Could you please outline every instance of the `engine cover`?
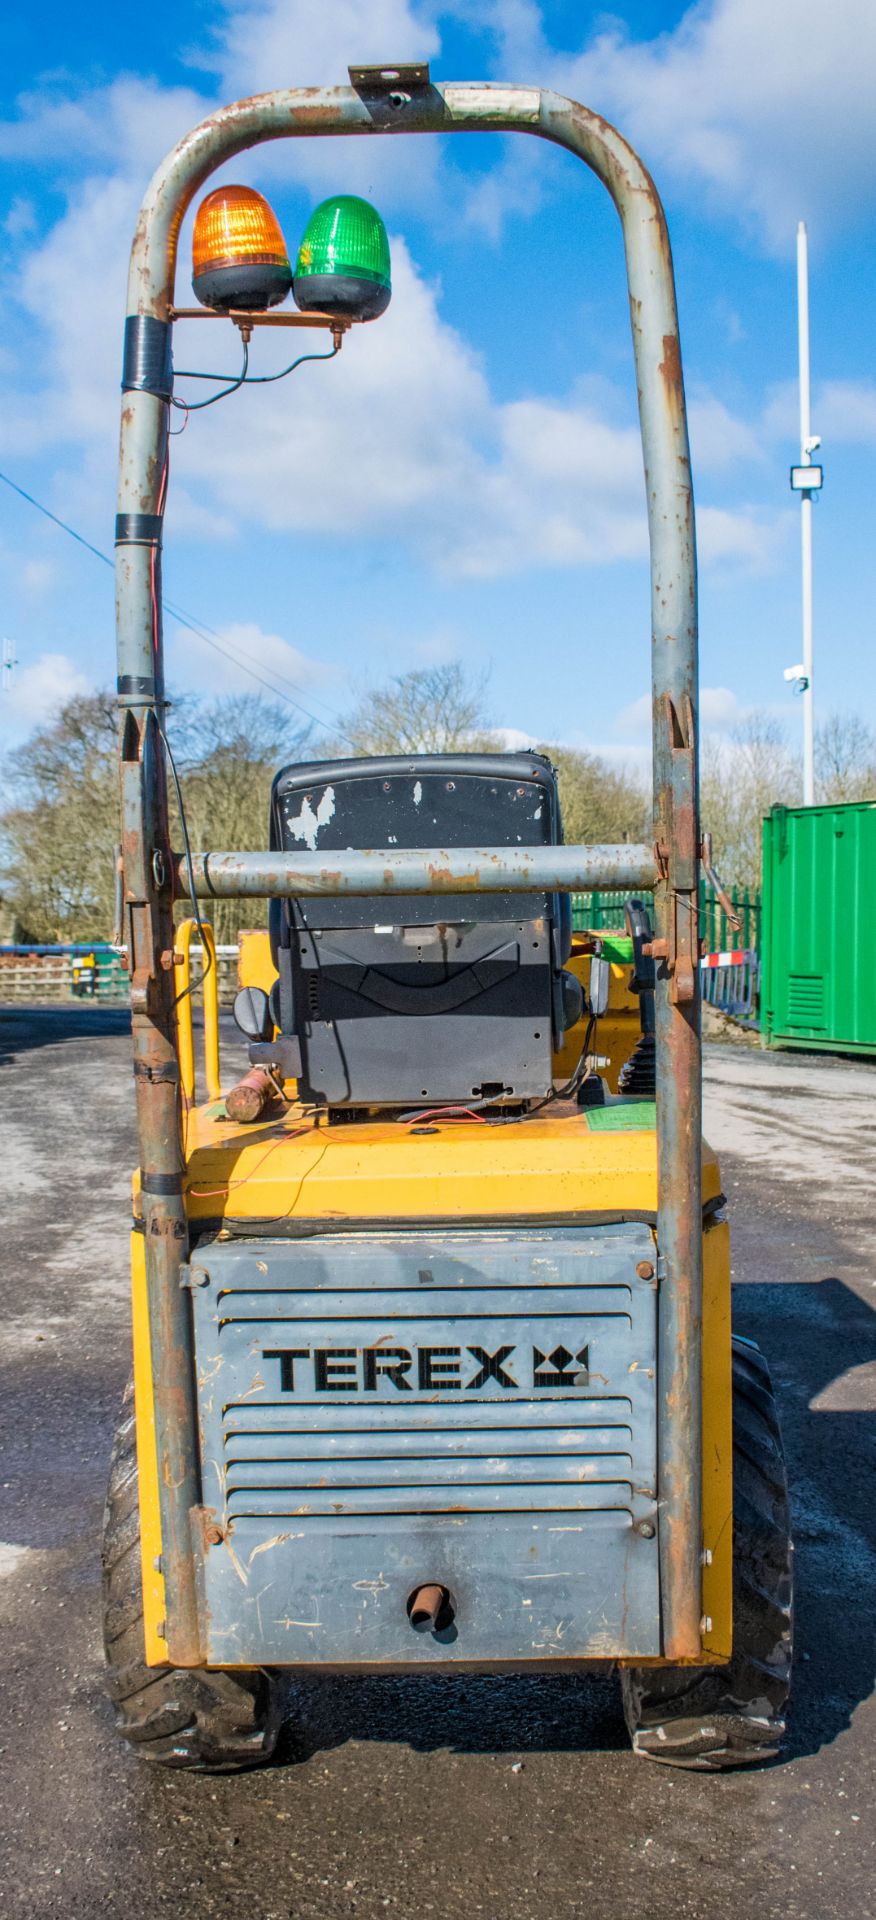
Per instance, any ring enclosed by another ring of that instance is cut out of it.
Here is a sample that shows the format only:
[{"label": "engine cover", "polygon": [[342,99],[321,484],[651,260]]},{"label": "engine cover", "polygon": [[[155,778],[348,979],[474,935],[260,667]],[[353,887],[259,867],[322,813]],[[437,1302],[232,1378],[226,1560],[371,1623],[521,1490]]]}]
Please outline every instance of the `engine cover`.
[{"label": "engine cover", "polygon": [[[646,1224],[545,1226],[509,1229],[325,1232],[303,1238],[212,1242],[193,1255],[192,1279],[204,1498],[223,1536],[204,1553],[205,1636],[211,1665],[486,1666],[660,1654],[656,1479],[656,1286],[636,1270],[655,1267],[654,1237]],[[424,1584],[445,1589],[452,1614],[433,1631],[415,1631],[408,1616],[409,1599]]]}]

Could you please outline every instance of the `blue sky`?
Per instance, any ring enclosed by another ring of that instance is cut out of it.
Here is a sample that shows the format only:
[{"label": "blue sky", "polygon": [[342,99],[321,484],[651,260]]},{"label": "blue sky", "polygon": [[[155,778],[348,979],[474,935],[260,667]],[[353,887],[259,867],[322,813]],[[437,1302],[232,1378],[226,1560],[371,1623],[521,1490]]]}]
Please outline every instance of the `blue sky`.
[{"label": "blue sky", "polygon": [[[623,3],[610,13],[566,0],[236,0],[155,0],[144,53],[130,11],[96,2],[87,12],[49,2],[6,22],[0,136],[5,267],[0,338],[0,468],[102,547],[111,548],[121,339],[129,237],[145,182],[169,145],[219,102],[278,84],[341,84],[348,62],[428,57],[436,80],[497,79],[552,85],[606,114],[637,144],[663,192],[674,246],[698,503],[704,725],[720,734],[753,706],[783,715],[796,738],[800,716],[781,671],[800,656],[799,512],[787,486],[797,429],[794,249],[797,219],[810,225],[814,430],[822,434],[826,485],[815,519],[816,711],[853,710],[876,722],[872,659],[874,549],[871,471],[876,414],[873,353],[876,9],[866,0],[704,0],[702,5]],[[393,247],[394,298],[386,318],[350,339],[338,361],[192,416],[173,449],[164,589],[261,674],[330,725],[361,682],[455,656],[488,673],[492,719],[521,735],[593,746],[640,765],[647,752],[648,580],[643,497],[621,241],[609,198],[579,163],[538,141],[463,138],[279,143],[236,161],[229,173],[268,192],[293,250],[312,204],[332,190],[362,192],[384,211]],[[0,628],[17,652],[16,685],[0,694],[0,741],[14,742],[67,693],[114,678],[111,575],[0,486]],[[173,685],[242,693],[253,681],[169,620],[165,636]],[[225,327],[177,328],[177,366],[235,365],[236,348]],[[181,241],[177,297],[189,297],[189,224]],[[277,341],[257,342],[256,371],[279,365]]]}]

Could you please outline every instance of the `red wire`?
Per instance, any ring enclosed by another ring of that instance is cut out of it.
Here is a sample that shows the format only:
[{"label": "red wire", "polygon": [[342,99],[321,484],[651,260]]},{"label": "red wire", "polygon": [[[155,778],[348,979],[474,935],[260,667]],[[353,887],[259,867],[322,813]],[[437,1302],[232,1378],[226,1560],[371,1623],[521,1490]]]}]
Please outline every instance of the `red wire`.
[{"label": "red wire", "polygon": [[474,1110],[463,1107],[455,1107],[451,1109],[437,1108],[425,1110],[407,1116],[403,1124],[408,1125],[419,1124],[425,1120],[436,1118],[440,1119],[447,1123],[454,1121],[466,1122],[470,1120],[482,1124],[486,1124],[484,1116]]},{"label": "red wire", "polygon": [[[153,653],[157,663],[158,656],[158,629],[159,617],[156,588],[156,560],[157,546],[153,543],[150,554],[150,584],[151,594]],[[166,446],[164,464],[159,489],[157,505],[157,515],[160,520],[163,510],[168,480],[169,450]]]}]

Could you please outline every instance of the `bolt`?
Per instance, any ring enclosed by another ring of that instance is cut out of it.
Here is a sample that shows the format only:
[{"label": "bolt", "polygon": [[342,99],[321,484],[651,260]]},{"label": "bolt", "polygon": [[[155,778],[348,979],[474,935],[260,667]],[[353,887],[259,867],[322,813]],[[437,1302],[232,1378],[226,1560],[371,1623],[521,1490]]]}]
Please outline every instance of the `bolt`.
[{"label": "bolt", "polygon": [[701,1564],[704,1566],[711,1566],[713,1561],[712,1549],[704,1548],[701,1555]]},{"label": "bolt", "polygon": [[222,1528],[218,1525],[214,1523],[209,1525],[205,1528],[204,1538],[207,1545],[214,1546],[221,1544],[224,1539],[224,1534]]},{"label": "bolt", "polygon": [[713,1624],[711,1616],[703,1615],[700,1622],[700,1627],[701,1635],[706,1635],[711,1633]]},{"label": "bolt", "polygon": [[646,1519],[641,1519],[633,1523],[633,1530],[643,1537],[649,1539],[655,1537],[656,1529],[654,1523]]},{"label": "bolt", "polygon": [[651,1281],[654,1277],[655,1270],[653,1264],[646,1260],[641,1260],[636,1267],[636,1274],[644,1281]]},{"label": "bolt", "polygon": [[163,1564],[162,1555],[159,1553],[154,1556],[153,1561],[153,1569],[159,1574],[163,1572]]},{"label": "bolt", "polygon": [[157,1623],[156,1629],[157,1637],[163,1640],[167,1641],[167,1623],[165,1618]]}]

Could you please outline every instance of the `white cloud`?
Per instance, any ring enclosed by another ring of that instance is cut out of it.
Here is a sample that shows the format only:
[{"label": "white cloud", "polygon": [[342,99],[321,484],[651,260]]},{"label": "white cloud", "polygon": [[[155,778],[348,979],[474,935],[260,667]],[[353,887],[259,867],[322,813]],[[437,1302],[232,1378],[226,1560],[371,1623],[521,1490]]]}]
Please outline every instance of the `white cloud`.
[{"label": "white cloud", "polygon": [[44,652],[31,666],[16,668],[14,685],[4,689],[0,706],[0,726],[10,737],[25,732],[32,727],[49,719],[69,698],[92,691],[92,683],[74,664],[67,654],[59,652]]},{"label": "white cloud", "polygon": [[143,190],[159,159],[209,110],[209,103],[192,89],[161,86],[158,82],[132,75],[120,75],[104,87],[80,89],[72,81],[18,96],[16,117],[0,123],[0,158],[25,161],[32,167],[63,165],[68,183],[84,170],[101,163],[115,171],[133,173]]},{"label": "white cloud", "polygon": [[718,731],[729,729],[741,722],[746,714],[733,690],[725,687],[702,687],[700,691],[699,706],[701,726],[706,729]]},{"label": "white cloud", "polygon": [[[449,578],[493,578],[537,567],[561,568],[641,561],[648,555],[640,442],[614,394],[580,389],[570,398],[542,397],[499,403],[478,356],[441,315],[438,290],[420,275],[402,239],[395,238],[393,303],[380,325],[356,331],[333,366],[302,368],[287,385],[251,390],[191,420],[174,444],[169,534],[231,541],[248,522],[269,530],[392,540]],[[209,104],[195,94],[125,77],[79,99],[26,102],[17,135],[58,154],[73,137],[93,172],[71,195],[67,211],[20,269],[19,295],[39,335],[40,386],[8,407],[7,446],[46,449],[68,442],[62,486],[75,489],[77,520],[98,535],[97,501],[106,502],[116,444],[118,396],[116,383],[129,239],[144,180],[157,153]],[[213,53],[223,82],[240,93],[278,76],[318,82],[336,77],[337,45],[353,57],[430,55],[437,45],[435,15],[404,0],[377,0],[364,22],[358,0],[338,0],[328,9],[264,1],[229,12]],[[760,572],[771,564],[783,540],[783,517],[705,503],[698,512],[703,563]],[[757,436],[713,395],[695,395],[691,413],[696,472],[719,474],[731,464],[758,458]],[[228,329],[183,323],[174,346],[178,365],[233,364],[240,348]],[[520,40],[534,31],[535,8],[499,6],[493,13]],[[285,351],[282,338],[259,335],[252,356],[259,370],[276,370]],[[500,208],[476,181],[468,215],[494,231]],[[526,168],[508,162],[503,175],[524,198],[534,187]],[[392,149],[391,141],[344,141],[345,149]],[[275,144],[325,153],[325,140]],[[187,281],[187,226],[180,247],[180,281]]]},{"label": "white cloud", "polygon": [[[302,367],[286,385],[251,389],[209,413],[193,414],[174,445],[169,534],[233,540],[247,522],[276,531],[394,539],[448,577],[496,578],[533,567],[566,567],[642,560],[648,554],[639,428],[623,424],[614,392],[568,401],[540,398],[498,403],[474,349],[441,316],[437,291],[418,272],[401,237],[393,240],[394,301],[379,325],[355,331],[332,365]],[[75,484],[79,520],[91,513],[116,447],[118,393],[108,371],[117,359],[127,246],[136,195],[126,175],[90,181],[30,260],[23,275],[23,299],[45,330],[42,391],[29,404],[31,445],[66,439],[80,451]],[[773,522],[752,512],[703,506],[700,518],[702,560],[760,570],[770,563],[777,538]],[[752,436],[718,401],[702,394],[693,417],[705,468],[749,455]],[[237,336],[188,321],[177,328],[176,365],[236,365]],[[260,371],[277,370],[290,350],[278,336],[259,335],[251,359]],[[60,309],[52,293],[77,273],[89,283],[92,298]],[[180,377],[178,395],[194,391]]]},{"label": "white cloud", "polygon": [[[327,87],[348,85],[347,65],[430,59],[441,49],[436,6],[417,6],[406,0],[328,0],[241,0],[226,10],[226,18],[214,33],[212,54],[207,57],[217,76],[218,93],[226,101],[278,87]],[[437,142],[414,137],[405,140],[403,161],[396,140],[344,136],[274,142],[262,150],[259,166],[268,176],[301,181],[318,197],[339,189],[358,192],[388,208],[432,198],[443,159]]]},{"label": "white cloud", "polygon": [[215,33],[216,49],[213,62],[226,84],[233,82],[239,97],[278,86],[330,86],[347,84],[347,65],[431,59],[441,48],[435,7],[418,7],[403,0],[355,0],[278,0],[240,0],[226,10],[226,20]]},{"label": "white cloud", "polygon": [[725,570],[734,566],[752,574],[766,573],[778,564],[794,523],[790,511],[771,511],[750,507],[733,510],[716,506],[698,506],[696,515],[698,556],[702,564]]},{"label": "white cloud", "polygon": [[772,248],[788,253],[800,216],[823,230],[854,225],[870,212],[876,195],[876,126],[872,105],[872,77],[876,60],[876,11],[868,0],[770,0],[698,0],[672,28],[648,40],[635,40],[623,24],[609,19],[585,45],[566,51],[547,44],[551,14],[521,0],[496,0],[490,12],[508,71],[546,81],[611,118],[639,148],[652,170],[699,198],[707,188],[715,204],[761,233]]},{"label": "white cloud", "polygon": [[[812,397],[812,418],[814,430],[821,435],[824,445],[819,458],[829,457],[831,443],[873,445],[876,441],[876,383],[861,379],[828,379],[814,382]],[[767,439],[787,443],[789,458],[799,443],[799,397],[797,383],[790,380],[771,386],[762,417],[762,432]]]},{"label": "white cloud", "polygon": [[762,442],[755,425],[734,415],[716,395],[695,388],[688,394],[688,417],[694,478],[701,472],[721,473],[740,461],[762,463],[765,456]]},{"label": "white cloud", "polygon": [[288,388],[256,392],[223,416],[196,416],[174,455],[177,468],[192,495],[212,494],[222,511],[239,513],[271,528],[396,538],[450,577],[493,577],[535,566],[572,566],[641,558],[647,551],[639,430],[609,424],[592,408],[541,399],[497,404],[472,348],[441,319],[435,291],[419,276],[401,240],[393,242],[395,293],[381,326],[355,334],[332,367],[301,369]]},{"label": "white cloud", "polygon": [[12,200],[2,224],[3,231],[11,241],[15,241],[28,238],[38,231],[38,220],[35,205],[31,198],[23,195],[15,195]]},{"label": "white cloud", "polygon": [[177,625],[169,615],[169,623],[173,628],[174,679],[183,686],[190,682],[216,696],[253,691],[253,671],[265,681],[263,692],[300,701],[306,708],[314,708],[323,725],[337,720],[336,705],[330,694],[341,678],[337,670],[311,658],[280,635],[265,632],[256,622],[232,622],[216,630],[215,643]]},{"label": "white cloud", "polygon": [[826,442],[833,440],[838,442],[859,443],[873,447],[876,443],[876,386],[871,382],[839,379],[825,381],[817,386],[814,398],[817,426]]},{"label": "white cloud", "polygon": [[[733,691],[726,687],[713,687],[701,686],[699,694],[699,715],[701,731],[723,733],[738,725],[745,717],[746,711]],[[650,694],[644,694],[621,711],[617,720],[617,732],[634,740],[650,740],[652,724],[652,704]],[[624,750],[615,747],[615,755]]]},{"label": "white cloud", "polygon": [[497,752],[518,752],[537,748],[541,743],[538,737],[515,727],[493,727],[484,730],[487,737]]},{"label": "white cloud", "polygon": [[58,565],[54,560],[47,558],[33,558],[23,563],[17,574],[18,583],[26,595],[33,600],[39,600],[52,591],[58,581]]}]

